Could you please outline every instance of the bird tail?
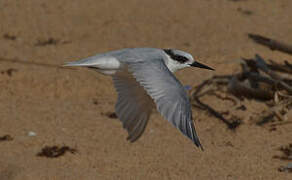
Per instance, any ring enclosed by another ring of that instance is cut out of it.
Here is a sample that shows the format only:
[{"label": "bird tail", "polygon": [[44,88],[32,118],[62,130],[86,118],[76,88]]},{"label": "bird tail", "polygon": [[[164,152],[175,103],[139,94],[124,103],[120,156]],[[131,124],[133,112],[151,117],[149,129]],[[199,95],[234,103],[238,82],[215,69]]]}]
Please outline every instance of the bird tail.
[{"label": "bird tail", "polygon": [[64,67],[68,66],[83,66],[87,67],[96,65],[96,58],[90,57],[88,58],[87,58],[75,61],[67,62],[62,66],[66,66]]}]

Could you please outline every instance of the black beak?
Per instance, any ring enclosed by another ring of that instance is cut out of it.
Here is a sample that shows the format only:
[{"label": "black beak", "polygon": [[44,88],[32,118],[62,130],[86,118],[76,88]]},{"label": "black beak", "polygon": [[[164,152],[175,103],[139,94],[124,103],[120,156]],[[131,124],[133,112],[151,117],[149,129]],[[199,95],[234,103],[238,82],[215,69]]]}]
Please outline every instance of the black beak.
[{"label": "black beak", "polygon": [[195,67],[207,69],[211,70],[215,70],[214,69],[205,65],[198,62],[193,62],[195,63],[190,64],[190,66]]}]

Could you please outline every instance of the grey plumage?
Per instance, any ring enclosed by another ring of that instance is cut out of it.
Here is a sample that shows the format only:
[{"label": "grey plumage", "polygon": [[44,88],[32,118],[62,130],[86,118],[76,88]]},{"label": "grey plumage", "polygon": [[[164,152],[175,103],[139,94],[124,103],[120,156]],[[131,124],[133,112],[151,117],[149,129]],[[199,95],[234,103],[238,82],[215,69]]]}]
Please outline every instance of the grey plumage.
[{"label": "grey plumage", "polygon": [[124,49],[96,55],[82,60],[67,63],[65,66],[83,66],[93,68],[104,74],[111,75],[113,79],[114,85],[118,93],[118,98],[115,109],[118,117],[123,124],[123,127],[127,130],[129,135],[127,139],[133,142],[139,138],[144,131],[150,116],[153,106],[162,114],[162,116],[166,119],[187,137],[192,140],[195,145],[202,148],[200,141],[196,132],[192,118],[191,106],[186,92],[182,85],[172,73],[178,70],[188,67],[195,62],[191,55],[185,52],[178,50],[167,49],[168,53],[161,49],[151,48],[133,48],[131,49]]}]

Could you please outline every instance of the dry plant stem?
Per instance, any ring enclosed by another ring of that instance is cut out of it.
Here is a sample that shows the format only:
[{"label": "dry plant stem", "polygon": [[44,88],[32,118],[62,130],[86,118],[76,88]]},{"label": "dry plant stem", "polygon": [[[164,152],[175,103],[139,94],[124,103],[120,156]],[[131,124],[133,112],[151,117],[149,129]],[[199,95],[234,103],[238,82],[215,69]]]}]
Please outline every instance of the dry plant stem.
[{"label": "dry plant stem", "polygon": [[285,60],[285,65],[281,65],[270,59],[269,58],[269,63],[271,63],[267,65],[269,69],[276,71],[282,72],[283,73],[287,73],[292,75],[292,65],[291,65],[286,61]]},{"label": "dry plant stem", "polygon": [[287,84],[284,82],[283,81],[284,78],[281,77],[269,69],[267,65],[263,59],[263,58],[256,54],[256,61],[257,67],[267,74],[275,81],[276,85],[279,84],[281,88],[285,89],[289,94],[292,94],[292,87]]},{"label": "dry plant stem", "polygon": [[236,100],[232,98],[227,96],[225,97],[222,96],[222,95],[215,93],[217,92],[212,91],[207,94],[213,95],[219,99],[224,100],[226,100],[232,102],[234,107],[236,107],[238,103],[238,101],[236,101]]},{"label": "dry plant stem", "polygon": [[232,122],[232,123],[230,122],[226,119],[218,112],[211,107],[209,105],[205,104],[198,99],[200,98],[194,97],[194,99],[198,105],[204,109],[205,109],[211,114],[217,118],[221,120],[226,124],[229,129],[235,129],[239,124],[239,122]]},{"label": "dry plant stem", "polygon": [[285,65],[289,67],[291,70],[292,68],[292,63],[291,65],[288,61],[284,61]]},{"label": "dry plant stem", "polygon": [[243,97],[260,99],[261,100],[269,100],[273,98],[273,94],[265,90],[257,88],[252,88],[241,82],[236,78],[238,77],[233,77],[228,85],[228,91],[229,91],[236,96]]},{"label": "dry plant stem", "polygon": [[251,33],[247,36],[257,43],[268,47],[272,50],[276,50],[284,52],[289,54],[292,55],[292,45],[287,44],[282,42],[270,39],[266,37],[260,35],[252,34]]},{"label": "dry plant stem", "polygon": [[[232,75],[225,75],[223,76],[213,76],[213,77],[209,79],[204,81],[196,87],[194,92],[191,93],[193,97],[194,96],[198,96],[199,93],[208,85],[212,84],[223,85],[227,85],[229,81],[232,77]],[[208,89],[210,89],[209,86]],[[202,94],[199,95],[202,96]]]},{"label": "dry plant stem", "polygon": [[284,110],[285,108],[291,104],[292,104],[292,101],[281,101],[280,103],[274,106],[267,111],[261,114],[263,115],[261,117],[260,120],[255,124],[259,125],[263,125],[271,121],[275,117],[277,117],[280,121],[284,122],[285,121],[284,114],[283,116],[280,112]]},{"label": "dry plant stem", "polygon": [[276,122],[270,125],[273,126],[278,126],[290,124],[292,123],[292,121],[286,121],[282,122]]},{"label": "dry plant stem", "polygon": [[276,87],[279,87],[286,90],[289,94],[292,94],[292,87],[290,86],[286,83],[282,81],[278,81],[268,77],[262,76],[259,74],[254,73],[250,72],[244,72],[246,73],[242,73],[249,78],[254,79],[252,80],[263,82],[268,84],[273,85]]},{"label": "dry plant stem", "polygon": [[271,77],[272,78],[276,80],[282,81],[280,80],[284,79],[269,69],[263,58],[257,54],[255,56],[256,66]]},{"label": "dry plant stem", "polygon": [[199,85],[197,86],[195,92],[192,93],[192,97],[193,96],[199,95],[198,94],[206,85],[211,83],[211,80],[209,79],[204,81]]},{"label": "dry plant stem", "polygon": [[[261,56],[257,55],[256,54],[255,59],[247,59],[241,58],[242,72],[236,73],[238,74],[216,76],[204,81],[192,91],[191,96],[193,102],[193,106],[203,110],[207,111],[212,115],[221,120],[231,129],[235,128],[240,123],[237,121],[232,122],[230,119],[226,119],[223,115],[225,113],[220,113],[204,102],[200,101],[200,97],[209,96],[214,96],[219,99],[224,100],[232,101],[235,107],[228,110],[231,113],[238,108],[234,104],[241,104],[242,97],[253,99],[263,100],[269,108],[265,111],[257,115],[256,114],[257,125],[263,125],[274,120],[276,118],[281,122],[285,122],[288,120],[286,117],[287,112],[291,109],[292,105],[291,97],[292,83],[291,75],[292,69],[287,61],[284,66],[270,60],[271,64],[267,64]],[[230,96],[226,96],[228,91],[235,95],[234,101]]]},{"label": "dry plant stem", "polygon": [[259,121],[255,123],[258,125],[261,126],[273,120],[273,119],[275,115],[275,113],[273,112],[268,112],[264,114],[263,114]]}]

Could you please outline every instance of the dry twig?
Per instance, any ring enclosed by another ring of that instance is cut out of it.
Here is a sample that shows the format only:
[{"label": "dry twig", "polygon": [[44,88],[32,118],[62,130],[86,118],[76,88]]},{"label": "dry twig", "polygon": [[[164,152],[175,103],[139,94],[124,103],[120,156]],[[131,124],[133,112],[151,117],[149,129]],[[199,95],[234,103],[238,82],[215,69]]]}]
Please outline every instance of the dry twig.
[{"label": "dry twig", "polygon": [[288,44],[275,40],[259,35],[250,33],[249,35],[248,33],[248,37],[255,41],[255,42],[268,47],[272,50],[276,50],[284,52],[292,55],[292,45]]},{"label": "dry twig", "polygon": [[[205,110],[215,117],[223,121],[229,128],[234,129],[240,124],[240,120],[238,120],[237,114],[233,114],[231,113],[242,109],[237,107],[238,104],[248,107],[239,102],[245,98],[250,99],[262,100],[260,102],[266,103],[267,109],[260,113],[256,112],[256,125],[263,125],[269,122],[274,122],[276,117],[280,121],[287,121],[286,115],[292,107],[292,100],[291,96],[292,84],[290,65],[284,64],[279,64],[273,61],[269,64],[260,56],[256,54],[255,59],[241,59],[242,72],[233,75],[215,76],[202,82],[191,94],[192,105],[202,110]],[[223,101],[227,100],[233,102],[232,107],[229,107],[225,114],[216,110],[206,103],[205,103],[198,99],[205,96],[213,96]],[[237,120],[227,119],[223,116],[230,115]],[[235,96],[227,96],[228,92]],[[283,74],[275,73],[277,71]],[[220,94],[216,93],[220,91]]]}]

